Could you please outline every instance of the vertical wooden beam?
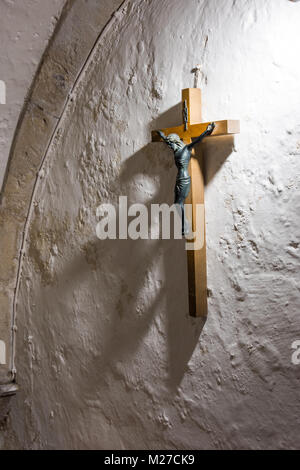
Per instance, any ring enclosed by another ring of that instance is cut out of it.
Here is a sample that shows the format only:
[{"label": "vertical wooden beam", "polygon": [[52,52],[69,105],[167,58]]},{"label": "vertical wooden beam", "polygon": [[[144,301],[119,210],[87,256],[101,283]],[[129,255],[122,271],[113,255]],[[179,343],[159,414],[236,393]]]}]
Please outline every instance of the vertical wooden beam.
[{"label": "vertical wooden beam", "polygon": [[[206,257],[205,224],[205,214],[203,211],[203,216],[201,220],[197,220],[199,226],[198,231],[203,230],[204,234],[204,242],[203,247],[199,250],[195,250],[187,251],[188,271],[189,299],[189,311],[191,316],[200,317],[207,317],[207,280]],[[204,184],[203,161],[202,150],[197,148],[197,157],[193,151],[189,169],[191,180],[191,186],[190,193],[185,203],[192,204],[193,209],[192,212],[192,230],[196,232],[196,204],[204,204]],[[188,124],[193,125],[202,122],[202,107],[201,90],[197,88],[188,89],[182,90],[182,101],[187,100],[188,112]],[[189,143],[191,138],[186,138],[184,143]]]},{"label": "vertical wooden beam", "polygon": [[188,124],[192,125],[197,124],[202,122],[202,96],[201,89],[197,88],[188,88],[182,90],[182,101],[186,100],[188,109]]},{"label": "vertical wooden beam", "polygon": [[[200,221],[198,213],[197,225],[198,223],[198,232],[203,231],[204,237],[204,243],[201,249],[187,251],[188,267],[189,295],[189,310],[191,316],[200,317],[207,317],[207,280],[206,257],[205,219],[205,211],[203,211]],[[196,231],[196,204],[204,204],[204,186],[203,163],[203,156],[201,148],[197,150],[197,156],[193,156],[190,163],[191,187],[190,193],[186,201],[186,203],[192,204],[192,215],[193,213],[192,228],[195,233]]]}]

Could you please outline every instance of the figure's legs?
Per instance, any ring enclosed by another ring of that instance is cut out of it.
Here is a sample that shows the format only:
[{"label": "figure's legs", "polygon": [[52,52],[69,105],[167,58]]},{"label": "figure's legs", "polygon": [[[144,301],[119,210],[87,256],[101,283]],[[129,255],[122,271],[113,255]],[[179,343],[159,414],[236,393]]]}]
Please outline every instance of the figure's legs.
[{"label": "figure's legs", "polygon": [[190,186],[190,184],[186,185],[185,186],[180,188],[178,184],[176,184],[175,189],[175,203],[180,209],[181,221],[182,231],[182,235],[183,237],[189,233],[189,224],[186,218],[185,217],[185,213],[184,206],[185,200],[189,192]]},{"label": "figure's legs", "polygon": [[189,233],[189,223],[186,218],[185,215],[184,201],[185,202],[184,200],[182,204],[180,204],[182,217],[182,235],[185,236]]},{"label": "figure's legs", "polygon": [[181,202],[175,201],[176,206],[179,212],[180,218],[181,218],[182,236],[184,236],[189,233],[189,226],[188,222],[185,217],[184,202]]}]

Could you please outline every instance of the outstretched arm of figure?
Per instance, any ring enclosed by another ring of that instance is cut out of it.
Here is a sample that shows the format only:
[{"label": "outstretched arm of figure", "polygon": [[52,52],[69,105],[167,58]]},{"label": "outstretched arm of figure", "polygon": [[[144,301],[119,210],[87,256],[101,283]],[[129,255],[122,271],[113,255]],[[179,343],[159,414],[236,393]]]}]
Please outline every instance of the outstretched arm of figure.
[{"label": "outstretched arm of figure", "polygon": [[197,144],[201,142],[205,137],[211,135],[215,127],[216,127],[214,122],[210,124],[209,124],[206,130],[197,138],[191,143],[186,146],[190,149],[191,149]]},{"label": "outstretched arm of figure", "polygon": [[157,132],[162,139],[166,142],[166,138],[165,134],[161,131],[157,131]]}]

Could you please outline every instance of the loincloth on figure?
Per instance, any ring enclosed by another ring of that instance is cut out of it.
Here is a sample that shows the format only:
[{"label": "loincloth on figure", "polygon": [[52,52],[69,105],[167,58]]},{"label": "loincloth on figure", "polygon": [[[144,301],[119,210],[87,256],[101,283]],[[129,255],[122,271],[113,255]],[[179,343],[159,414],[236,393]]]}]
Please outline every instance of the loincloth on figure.
[{"label": "loincloth on figure", "polygon": [[180,177],[176,179],[175,190],[174,189],[175,197],[175,203],[179,203],[184,202],[189,193],[191,181],[191,176],[186,176],[188,177]]}]

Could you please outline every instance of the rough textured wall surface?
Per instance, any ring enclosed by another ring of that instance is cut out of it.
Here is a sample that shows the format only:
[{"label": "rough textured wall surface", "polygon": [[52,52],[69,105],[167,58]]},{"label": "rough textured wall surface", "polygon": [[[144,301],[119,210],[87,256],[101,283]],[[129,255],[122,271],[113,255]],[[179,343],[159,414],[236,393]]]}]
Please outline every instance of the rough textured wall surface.
[{"label": "rough textured wall surface", "polygon": [[[42,171],[29,231],[18,302],[18,380],[21,390],[13,402],[8,436],[2,447],[47,448],[201,448],[299,448],[299,387],[300,367],[291,363],[291,343],[299,337],[299,210],[300,100],[299,33],[300,6],[287,1],[231,0],[147,0],[129,1],[92,55],[61,122]],[[127,195],[130,203],[172,202],[175,172],[170,151],[161,144],[150,144],[150,129],[176,124],[181,117],[177,106],[182,88],[194,85],[190,70],[200,61],[203,65],[203,93],[204,119],[241,118],[241,135],[234,139],[214,138],[205,144],[209,315],[206,322],[188,317],[186,258],[181,241],[136,240],[99,241],[96,236],[96,209],[100,202],[117,202],[118,195]]]},{"label": "rough textured wall surface", "polygon": [[25,98],[48,41],[51,36],[65,0],[0,0],[0,79],[6,83],[6,104],[0,104],[0,188],[1,188],[10,149],[18,118],[24,103]]}]

